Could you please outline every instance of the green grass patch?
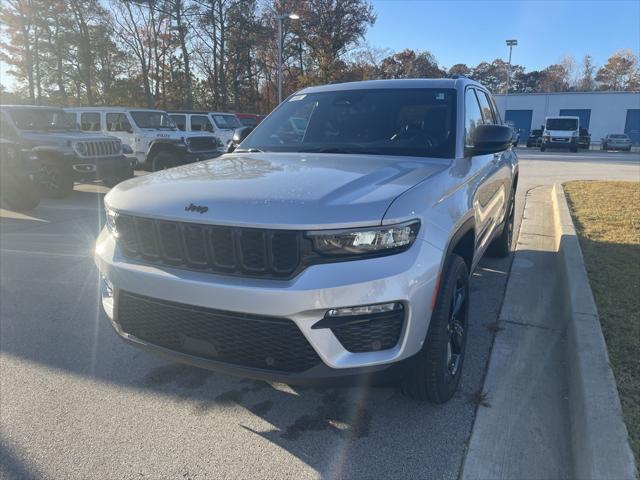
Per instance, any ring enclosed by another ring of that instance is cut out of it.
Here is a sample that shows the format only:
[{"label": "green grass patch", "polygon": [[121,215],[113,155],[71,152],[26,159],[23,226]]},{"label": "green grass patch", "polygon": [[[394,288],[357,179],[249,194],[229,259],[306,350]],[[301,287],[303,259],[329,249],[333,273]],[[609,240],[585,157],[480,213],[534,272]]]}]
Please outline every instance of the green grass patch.
[{"label": "green grass patch", "polygon": [[640,182],[620,182],[577,181],[566,183],[564,187],[580,243],[608,349],[611,364],[616,380],[632,448],[636,457],[636,462],[640,465]]}]

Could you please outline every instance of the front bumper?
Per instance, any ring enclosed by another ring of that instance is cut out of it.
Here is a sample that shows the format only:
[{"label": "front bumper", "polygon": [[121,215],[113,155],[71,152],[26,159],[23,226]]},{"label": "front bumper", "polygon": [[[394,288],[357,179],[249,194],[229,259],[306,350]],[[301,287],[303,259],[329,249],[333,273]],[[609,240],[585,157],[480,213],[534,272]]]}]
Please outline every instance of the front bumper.
[{"label": "front bumper", "polygon": [[85,181],[100,180],[112,178],[126,179],[132,176],[135,165],[135,160],[124,155],[105,157],[74,158],[70,166],[73,177],[75,181]]},{"label": "front bumper", "polygon": [[543,137],[541,145],[548,148],[576,148],[578,145],[578,137],[571,137],[565,139],[561,137],[555,137],[545,138]]},{"label": "front bumper", "polygon": [[[135,263],[123,257],[110,234],[104,230],[98,239],[95,260],[100,272],[113,286],[116,295],[110,296],[103,281],[103,306],[116,332],[130,343],[181,362],[247,377],[295,383],[304,383],[351,377],[355,375],[395,375],[421,348],[425,340],[431,315],[431,304],[443,252],[419,239],[408,251],[392,256],[347,262],[311,266],[291,280],[241,278]],[[119,290],[176,303],[245,314],[285,318],[294,322],[321,360],[318,365],[302,372],[289,373],[265,368],[256,368],[221,362],[168,349],[128,334],[122,329],[117,316]],[[346,350],[329,328],[311,328],[323,318],[328,309],[400,301],[406,310],[400,340],[392,349],[356,353]]]}]

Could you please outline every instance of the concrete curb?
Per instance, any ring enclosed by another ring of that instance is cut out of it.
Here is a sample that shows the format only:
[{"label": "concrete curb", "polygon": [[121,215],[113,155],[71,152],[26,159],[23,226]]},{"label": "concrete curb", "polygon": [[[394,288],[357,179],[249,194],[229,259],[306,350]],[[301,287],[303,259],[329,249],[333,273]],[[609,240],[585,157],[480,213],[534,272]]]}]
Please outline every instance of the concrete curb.
[{"label": "concrete curb", "polygon": [[535,479],[565,478],[592,479],[635,479],[635,468],[614,379],[582,256],[562,187],[557,185],[536,187],[527,192],[522,222],[500,317],[499,331],[496,335],[489,360],[483,389],[489,406],[479,405],[460,475],[463,480],[504,478]]},{"label": "concrete curb", "polygon": [[553,188],[556,238],[561,266],[559,272],[565,285],[569,320],[567,332],[568,346],[567,352],[568,388],[571,407],[569,411],[571,429],[570,434],[575,478],[594,479],[636,479],[635,461],[628,440],[628,434],[623,419],[619,397],[613,373],[610,367],[608,353],[579,243],[562,186],[556,183]]}]

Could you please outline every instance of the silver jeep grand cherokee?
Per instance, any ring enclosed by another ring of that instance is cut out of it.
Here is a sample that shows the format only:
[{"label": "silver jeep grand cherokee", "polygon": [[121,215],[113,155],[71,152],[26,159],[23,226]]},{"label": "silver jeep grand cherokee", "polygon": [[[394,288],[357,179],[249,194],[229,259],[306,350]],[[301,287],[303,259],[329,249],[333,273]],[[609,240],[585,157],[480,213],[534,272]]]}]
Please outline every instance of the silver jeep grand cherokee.
[{"label": "silver jeep grand cherokee", "polygon": [[401,381],[408,395],[442,404],[453,396],[459,382],[467,342],[470,274],[486,250],[501,256],[509,255],[518,170],[516,154],[511,148],[511,128],[503,126],[491,95],[484,87],[465,78],[368,81],[308,88],[289,97],[241,143],[237,151],[212,160],[175,168],[121,183],[105,197],[106,226],[97,241],[95,260],[103,276],[102,304],[117,333],[128,342],[178,361],[243,376],[294,383],[387,374]]}]

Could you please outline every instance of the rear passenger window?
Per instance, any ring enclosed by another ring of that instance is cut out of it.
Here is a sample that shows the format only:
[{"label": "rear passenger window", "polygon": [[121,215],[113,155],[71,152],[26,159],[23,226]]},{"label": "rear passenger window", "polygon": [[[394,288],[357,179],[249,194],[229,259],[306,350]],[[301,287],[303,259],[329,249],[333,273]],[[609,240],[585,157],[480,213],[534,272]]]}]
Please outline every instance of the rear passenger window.
[{"label": "rear passenger window", "polygon": [[132,128],[125,114],[123,113],[107,113],[106,117],[107,129],[108,131],[119,132],[131,132]]},{"label": "rear passenger window", "polygon": [[174,122],[179,130],[184,131],[186,130],[186,116],[184,115],[173,114],[169,116]]},{"label": "rear passenger window", "polygon": [[482,112],[483,118],[485,124],[496,124],[498,123],[493,109],[491,105],[488,97],[486,93],[480,90],[476,90]]},{"label": "rear passenger window", "polygon": [[100,112],[82,112],[80,118],[80,126],[81,130],[86,131],[101,131]]},{"label": "rear passenger window", "polygon": [[191,131],[206,131],[211,132],[213,131],[213,127],[207,116],[203,115],[193,115],[191,118]]},{"label": "rear passenger window", "polygon": [[473,147],[473,137],[475,130],[475,128],[483,123],[483,119],[479,104],[473,89],[468,87],[465,94],[465,147]]}]

